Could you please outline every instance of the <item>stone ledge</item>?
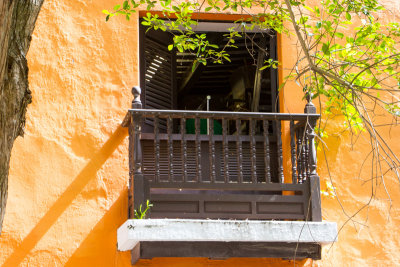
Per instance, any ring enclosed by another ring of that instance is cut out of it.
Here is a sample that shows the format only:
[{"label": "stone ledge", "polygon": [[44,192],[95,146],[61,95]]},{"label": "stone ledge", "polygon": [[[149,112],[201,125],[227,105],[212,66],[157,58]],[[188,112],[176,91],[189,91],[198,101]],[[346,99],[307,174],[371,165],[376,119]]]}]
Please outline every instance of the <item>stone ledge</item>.
[{"label": "stone ledge", "polygon": [[123,251],[133,250],[137,244],[141,242],[169,242],[173,241],[178,242],[263,242],[305,243],[327,244],[337,241],[337,226],[335,222],[315,222],[293,221],[266,221],[244,220],[201,220],[179,219],[151,219],[137,220],[129,219],[117,231],[118,250]]}]

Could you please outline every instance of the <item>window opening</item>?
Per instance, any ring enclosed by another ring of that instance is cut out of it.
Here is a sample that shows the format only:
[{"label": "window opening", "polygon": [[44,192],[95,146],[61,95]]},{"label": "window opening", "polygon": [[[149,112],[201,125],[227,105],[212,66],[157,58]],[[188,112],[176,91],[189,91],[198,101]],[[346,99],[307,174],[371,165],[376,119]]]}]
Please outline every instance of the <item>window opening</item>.
[{"label": "window opening", "polygon": [[[265,59],[271,58],[276,60],[276,38],[274,32],[264,33],[259,32],[247,33],[240,38],[235,38],[235,48],[228,48],[227,51],[230,55],[231,62],[220,64],[208,62],[206,66],[200,64],[192,70],[192,66],[196,56],[188,52],[170,51],[166,48],[172,43],[172,33],[151,30],[146,32],[146,28],[141,25],[141,49],[144,53],[144,65],[141,58],[142,72],[144,76],[140,85],[144,91],[144,100],[145,108],[191,110],[206,110],[207,97],[210,96],[209,105],[210,110],[227,111],[246,111],[277,112],[277,71],[269,67],[261,72],[261,77],[257,77],[257,71],[262,65]],[[213,43],[223,47],[228,40],[223,31],[218,32],[212,28],[222,29],[218,23],[201,23],[196,27],[206,33],[209,40]],[[255,108],[251,106],[254,101],[256,82],[260,83],[259,101]],[[265,49],[265,57],[259,55],[262,51],[260,47]],[[219,23],[227,28],[229,23]],[[171,102],[169,106],[162,100]],[[155,91],[159,90],[160,94]]]}]

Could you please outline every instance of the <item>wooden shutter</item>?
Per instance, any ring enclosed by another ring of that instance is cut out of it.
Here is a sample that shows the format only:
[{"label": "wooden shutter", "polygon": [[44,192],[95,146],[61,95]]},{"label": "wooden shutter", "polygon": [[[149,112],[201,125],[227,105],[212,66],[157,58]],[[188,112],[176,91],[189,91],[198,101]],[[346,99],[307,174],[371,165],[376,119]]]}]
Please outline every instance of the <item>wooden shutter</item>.
[{"label": "wooden shutter", "polygon": [[[176,72],[175,69],[176,62],[175,57],[175,52],[168,50],[168,45],[172,43],[172,36],[168,33],[160,31],[148,31],[146,34],[143,26],[141,37],[141,60],[141,79],[142,95],[143,109],[166,109],[168,110],[176,108],[175,89],[176,88],[175,81]],[[147,119],[145,121],[145,130],[153,127],[153,120]],[[160,120],[160,130],[165,129],[166,125],[165,120]]]}]

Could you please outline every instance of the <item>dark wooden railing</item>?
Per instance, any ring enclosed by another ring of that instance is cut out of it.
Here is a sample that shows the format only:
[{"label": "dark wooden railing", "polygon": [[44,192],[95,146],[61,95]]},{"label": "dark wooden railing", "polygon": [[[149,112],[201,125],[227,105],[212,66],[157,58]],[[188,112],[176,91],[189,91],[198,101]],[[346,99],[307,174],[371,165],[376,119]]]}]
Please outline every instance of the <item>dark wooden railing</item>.
[{"label": "dark wooden railing", "polygon": [[[149,199],[154,205],[149,216],[153,218],[205,218],[234,219],[295,219],[321,221],[319,178],[316,172],[316,154],[314,142],[315,135],[313,130],[319,117],[309,98],[304,114],[265,113],[173,110],[153,110],[143,109],[140,100],[140,88],[134,86],[133,93],[135,97],[130,114],[129,133],[130,139],[130,217],[134,216],[132,212]],[[281,128],[284,121],[290,126],[291,182],[284,183],[284,171]],[[206,123],[207,127],[201,127]]]}]

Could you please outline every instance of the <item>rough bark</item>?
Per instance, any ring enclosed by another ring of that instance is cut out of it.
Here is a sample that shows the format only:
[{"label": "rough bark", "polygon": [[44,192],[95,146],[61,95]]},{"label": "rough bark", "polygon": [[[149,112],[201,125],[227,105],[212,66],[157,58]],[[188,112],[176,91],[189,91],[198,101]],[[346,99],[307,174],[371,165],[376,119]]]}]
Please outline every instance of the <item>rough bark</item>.
[{"label": "rough bark", "polygon": [[26,57],[29,48],[31,37],[39,11],[44,0],[2,0],[0,3],[0,234],[2,227],[7,199],[9,166],[11,151],[15,139],[19,136],[23,135],[27,105],[31,102],[31,93],[28,86],[28,69]]}]

